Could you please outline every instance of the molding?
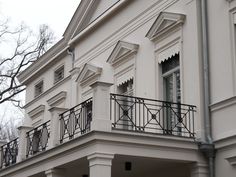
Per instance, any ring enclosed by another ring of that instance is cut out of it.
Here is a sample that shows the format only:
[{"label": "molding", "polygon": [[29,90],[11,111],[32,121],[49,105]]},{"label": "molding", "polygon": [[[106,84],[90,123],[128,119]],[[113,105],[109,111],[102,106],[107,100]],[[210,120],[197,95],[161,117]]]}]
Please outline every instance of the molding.
[{"label": "molding", "polygon": [[80,84],[84,86],[92,83],[91,82],[91,81],[98,80],[99,76],[100,77],[102,70],[102,68],[94,65],[92,64],[86,63],[83,67],[77,79],[75,80],[81,83]]},{"label": "molding", "polygon": [[139,46],[139,45],[131,43],[130,43],[123,41],[118,41],[115,47],[108,58],[107,61],[109,63],[113,66],[118,64],[119,63],[125,60],[128,56],[136,54],[138,50]]},{"label": "molding", "polygon": [[71,79],[71,76],[69,76],[60,81],[44,92],[37,97],[32,100],[26,104],[23,108],[26,109],[34,103],[36,102],[45,96],[49,93],[56,89],[57,88],[61,85],[65,83],[67,81]]},{"label": "molding", "polygon": [[89,62],[102,53],[117,43],[120,39],[124,38],[131,33],[146,23],[151,20],[162,11],[164,10],[175,3],[176,3],[176,0],[168,0],[166,1],[159,1],[154,4],[146,9],[146,10],[139,14],[133,19],[127,23],[122,26],[113,33],[90,49],[75,60],[76,65],[82,65]]},{"label": "molding", "polygon": [[146,37],[150,39],[152,41],[162,38],[167,35],[168,35],[169,32],[183,24],[185,20],[185,15],[181,14],[166,12],[161,12],[151,27],[146,35]]},{"label": "molding", "polygon": [[231,164],[229,165],[236,166],[236,155],[233,155],[235,156],[224,158]]},{"label": "molding", "polygon": [[228,136],[214,141],[215,145],[216,150],[217,149],[221,149],[234,146],[236,145],[236,137],[235,133],[233,136],[232,134]]},{"label": "molding", "polygon": [[[112,154],[111,150],[116,153],[122,155],[122,154],[127,155],[151,158],[162,158],[175,161],[178,160],[183,160],[190,163],[195,162],[202,162],[199,159],[198,144],[191,139],[178,137],[168,136],[161,136],[149,134],[145,134],[136,132],[130,132],[120,131],[122,132],[115,131],[108,133],[106,132],[92,131],[63,144],[59,145],[54,148],[49,149],[24,160],[6,168],[1,169],[1,176],[13,176],[17,173],[17,176],[31,176],[37,173],[45,171],[52,168],[60,166],[72,161],[80,159],[92,154],[90,153],[92,152]],[[145,147],[148,151],[142,151]],[[174,153],[178,155],[174,157],[172,155]],[[37,168],[33,167],[37,166]]]},{"label": "molding", "polygon": [[30,117],[32,119],[34,119],[37,115],[42,114],[45,110],[45,105],[41,105],[43,104],[40,105],[34,109],[30,111],[27,113]]},{"label": "molding", "polygon": [[44,54],[37,60],[31,65],[26,69],[20,73],[17,77],[18,80],[23,84],[27,84],[32,77],[39,72],[42,71],[42,68],[47,67],[48,67],[50,63],[51,63],[56,59],[64,54],[66,54],[66,52],[68,48],[67,44],[65,43],[64,39],[62,39],[52,47]]},{"label": "molding", "polygon": [[212,112],[217,111],[226,107],[233,106],[231,105],[236,105],[236,96],[235,96],[228,98],[218,102],[210,105],[210,109]]},{"label": "molding", "polygon": [[61,92],[55,95],[49,99],[47,101],[48,105],[52,107],[56,106],[56,105],[61,103],[66,99],[67,93],[68,92],[62,91]]},{"label": "molding", "polygon": [[72,76],[77,75],[75,74],[79,74],[80,70],[80,68],[76,67],[73,68],[73,69],[69,71]]},{"label": "molding", "polygon": [[70,45],[72,45],[85,35],[90,31],[96,27],[98,25],[105,19],[110,15],[119,9],[124,3],[129,2],[129,0],[120,0],[116,3],[103,13],[97,18],[89,24],[82,30],[73,38],[67,43]]}]

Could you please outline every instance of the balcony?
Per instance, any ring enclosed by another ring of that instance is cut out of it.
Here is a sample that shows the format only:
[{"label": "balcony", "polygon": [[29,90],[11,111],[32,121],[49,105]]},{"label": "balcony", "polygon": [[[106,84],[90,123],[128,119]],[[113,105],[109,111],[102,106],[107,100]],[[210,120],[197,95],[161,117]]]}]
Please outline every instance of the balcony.
[{"label": "balcony", "polygon": [[[98,87],[92,98],[91,98],[83,102],[68,110],[61,108],[54,108],[50,110],[52,114],[51,120],[50,120],[35,128],[27,127],[20,128],[20,137],[6,144],[1,147],[1,168],[6,168],[18,162],[34,156],[48,150],[66,143],[72,140],[87,134],[92,131],[98,131],[108,133],[114,131],[121,131],[125,133],[134,132],[142,134],[148,134],[162,136],[173,136],[195,138],[194,121],[194,115],[196,111],[196,106],[184,104],[137,97],[115,94],[110,94],[108,87],[103,85],[100,89]],[[104,88],[107,88],[104,95]]]}]

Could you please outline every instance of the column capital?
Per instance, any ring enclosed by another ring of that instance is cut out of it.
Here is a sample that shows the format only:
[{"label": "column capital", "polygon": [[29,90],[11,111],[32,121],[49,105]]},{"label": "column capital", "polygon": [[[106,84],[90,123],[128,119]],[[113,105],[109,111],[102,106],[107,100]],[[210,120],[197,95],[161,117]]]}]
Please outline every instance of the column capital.
[{"label": "column capital", "polygon": [[65,170],[64,169],[56,168],[51,168],[53,169],[49,169],[45,171],[45,175],[48,177],[64,177],[65,173]]},{"label": "column capital", "polygon": [[47,110],[50,112],[62,112],[67,110],[69,109],[57,107],[51,107],[51,108]]},{"label": "column capital", "polygon": [[113,85],[113,83],[104,82],[100,81],[97,81],[93,83],[89,86],[93,88],[100,86],[106,87],[111,88],[109,87]]},{"label": "column capital", "polygon": [[80,68],[76,67],[71,70],[70,71],[71,75],[74,76],[74,75],[79,73],[80,72]]},{"label": "column capital", "polygon": [[87,158],[89,161],[90,177],[95,177],[99,176],[106,177],[111,177],[111,173],[112,159],[114,158],[114,154],[110,154],[106,153],[95,152],[95,153],[89,155]]}]

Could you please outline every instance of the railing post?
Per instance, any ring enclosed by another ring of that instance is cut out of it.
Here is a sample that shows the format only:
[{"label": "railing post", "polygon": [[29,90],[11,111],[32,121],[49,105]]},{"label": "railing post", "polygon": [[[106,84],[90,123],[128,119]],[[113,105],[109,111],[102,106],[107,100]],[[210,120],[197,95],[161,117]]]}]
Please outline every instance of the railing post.
[{"label": "railing post", "polygon": [[17,162],[19,162],[25,159],[26,158],[27,142],[26,133],[32,129],[32,127],[26,126],[20,126],[19,128],[18,126],[19,134],[19,147],[17,159]]},{"label": "railing post", "polygon": [[60,144],[60,117],[59,115],[68,109],[56,107],[53,107],[48,110],[51,112],[51,117],[50,130],[50,134],[49,143],[48,145],[49,149],[54,147]]},{"label": "railing post", "polygon": [[110,86],[114,84],[97,81],[94,84],[90,85],[92,87],[93,91],[93,98],[92,115],[91,130],[106,131],[111,131],[110,109]]}]

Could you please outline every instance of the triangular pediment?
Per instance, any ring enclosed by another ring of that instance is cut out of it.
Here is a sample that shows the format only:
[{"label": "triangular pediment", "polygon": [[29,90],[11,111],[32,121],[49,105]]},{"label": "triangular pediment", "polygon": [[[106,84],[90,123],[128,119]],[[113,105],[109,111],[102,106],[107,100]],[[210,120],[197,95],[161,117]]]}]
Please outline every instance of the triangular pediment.
[{"label": "triangular pediment", "polygon": [[118,42],[113,50],[107,60],[107,62],[113,65],[117,63],[118,62],[119,62],[124,59],[128,56],[132,54],[136,53],[139,47],[139,45],[131,43],[130,43],[123,41],[118,41]]},{"label": "triangular pediment", "polygon": [[[75,29],[73,34],[71,38],[73,38],[79,33],[88,25],[95,21],[97,19],[104,13],[108,10],[115,4],[119,2],[119,0],[100,0],[90,0],[89,8],[84,13],[84,18],[81,24],[78,24],[78,25]],[[87,1],[89,0],[85,0],[83,1]]]},{"label": "triangular pediment", "polygon": [[92,64],[86,63],[83,67],[80,73],[79,74],[78,78],[75,80],[81,83],[82,84],[84,84],[88,82],[92,79],[98,78],[101,74],[102,70],[102,68],[94,65]]},{"label": "triangular pediment", "polygon": [[155,40],[153,39],[159,38],[165,34],[173,29],[174,29],[180,25],[184,23],[185,19],[185,15],[184,14],[180,14],[167,12],[161,12],[155,21],[146,35],[150,40]]}]

